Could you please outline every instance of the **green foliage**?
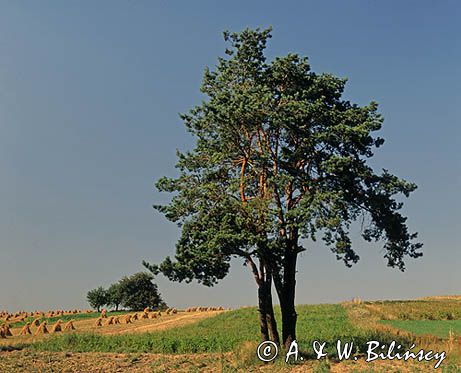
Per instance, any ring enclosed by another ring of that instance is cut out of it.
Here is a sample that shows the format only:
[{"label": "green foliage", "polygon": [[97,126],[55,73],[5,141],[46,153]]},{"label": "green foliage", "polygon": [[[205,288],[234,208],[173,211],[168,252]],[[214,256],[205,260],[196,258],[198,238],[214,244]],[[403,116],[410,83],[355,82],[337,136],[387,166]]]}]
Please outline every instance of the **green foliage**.
[{"label": "green foliage", "polygon": [[[234,350],[243,343],[247,341],[259,342],[259,334],[257,322],[258,313],[256,308],[252,307],[228,312],[186,326],[153,333],[105,336],[96,334],[80,334],[62,335],[47,339],[34,345],[34,349],[52,351],[87,352],[93,351],[112,352],[188,353],[223,352]],[[364,352],[366,348],[365,342],[375,339],[387,344],[396,337],[374,331],[361,329],[350,322],[344,309],[339,305],[298,306],[299,314],[298,330],[300,337],[298,341],[301,350],[307,352],[307,356],[311,356],[312,344],[314,340],[326,341],[331,352],[337,339],[354,342],[358,352]],[[276,307],[276,317],[280,320],[280,310]],[[410,341],[401,340],[403,346]]]},{"label": "green foliage", "polygon": [[101,286],[97,288],[92,290],[90,290],[87,294],[87,300],[91,307],[95,309],[99,312],[101,308],[109,302],[109,296],[107,290],[106,290]]},{"label": "green foliage", "polygon": [[351,223],[363,218],[362,236],[366,241],[384,240],[384,256],[389,266],[404,270],[404,258],[419,258],[422,244],[415,242],[417,235],[408,231],[405,217],[399,214],[403,204],[395,199],[398,194],[407,197],[417,186],[395,176],[385,170],[377,174],[367,162],[384,140],[373,133],[381,129],[383,119],[375,102],[360,106],[341,98],[347,80],[328,74],[319,74],[312,72],[307,58],[292,53],[267,62],[265,55],[266,44],[271,35],[271,30],[247,29],[239,33],[224,32],[224,38],[229,44],[224,57],[219,59],[215,70],[205,69],[201,90],[207,97],[204,102],[181,116],[187,128],[196,140],[196,147],[187,153],[178,153],[178,178],[161,178],[156,184],[159,191],[174,193],[169,205],[153,206],[182,228],[174,260],[168,257],[159,265],[143,264],[154,273],[161,272],[174,281],[198,281],[210,286],[227,275],[232,256],[243,257],[247,263],[254,257],[270,267],[278,294],[293,294],[294,276],[283,276],[295,272],[296,256],[306,248],[301,245],[301,239],[315,240],[321,237],[334,254],[348,266],[358,261],[359,257],[353,248],[349,232]]},{"label": "green foliage", "polygon": [[120,306],[137,311],[148,307],[153,309],[166,307],[165,303],[162,299],[156,284],[152,282],[153,277],[150,273],[140,272],[128,277],[124,277],[118,282],[111,285],[106,291],[102,286],[88,292],[87,297],[89,304],[99,312],[102,306],[112,306],[117,312]]},{"label": "green foliage", "polygon": [[140,272],[127,277],[122,278],[117,285],[117,290],[120,297],[122,306],[135,311],[142,310],[147,307],[154,309],[166,306],[160,295],[157,285],[152,282],[153,278],[151,274],[144,272]]},{"label": "green foliage", "polygon": [[123,294],[119,283],[115,283],[110,286],[107,291],[108,299],[108,305],[114,307],[117,312],[119,308],[119,307],[123,301]]}]

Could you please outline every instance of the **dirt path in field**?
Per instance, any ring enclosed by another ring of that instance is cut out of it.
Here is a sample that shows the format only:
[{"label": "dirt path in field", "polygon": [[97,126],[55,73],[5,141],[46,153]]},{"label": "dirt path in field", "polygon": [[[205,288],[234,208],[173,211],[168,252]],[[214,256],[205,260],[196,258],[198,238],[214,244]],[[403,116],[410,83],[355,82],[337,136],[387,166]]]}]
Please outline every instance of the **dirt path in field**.
[{"label": "dirt path in field", "polygon": [[122,334],[127,332],[131,333],[140,332],[147,332],[166,329],[185,325],[191,323],[199,321],[199,320],[213,316],[219,313],[218,311],[209,312],[191,313],[187,313],[173,318],[169,320],[165,320],[154,323],[150,323],[146,325],[142,325],[127,329],[128,330],[112,331],[108,329],[102,333],[104,334]]}]

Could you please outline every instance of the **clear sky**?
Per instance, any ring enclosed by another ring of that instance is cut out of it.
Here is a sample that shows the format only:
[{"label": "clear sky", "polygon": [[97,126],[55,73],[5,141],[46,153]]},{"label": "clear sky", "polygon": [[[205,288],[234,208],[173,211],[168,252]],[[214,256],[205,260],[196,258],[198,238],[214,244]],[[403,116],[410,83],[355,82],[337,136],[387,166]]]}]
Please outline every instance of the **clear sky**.
[{"label": "clear sky", "polygon": [[[381,135],[387,140],[372,162],[420,185],[404,207],[411,230],[419,232],[424,245],[424,257],[408,264],[405,274],[386,267],[379,246],[355,240],[362,261],[349,270],[320,244],[307,244],[310,249],[300,257],[297,303],[337,302],[359,296],[366,299],[418,297],[428,295],[461,293],[460,211],[461,85],[461,3],[457,1],[151,1],[0,1],[0,310],[88,307],[84,298],[89,289],[117,281],[121,277],[143,269],[141,260],[156,262],[173,253],[179,229],[150,207],[167,199],[154,190],[153,181],[164,175],[175,175],[175,150],[191,148],[192,142],[177,114],[201,102],[199,87],[205,65],[213,66],[225,49],[222,30],[239,31],[246,27],[274,27],[268,50],[269,57],[294,52],[309,56],[313,70],[350,78],[345,97],[361,105],[376,99],[386,120]],[[195,284],[179,285],[159,276],[158,285],[166,301],[173,306],[204,305],[238,306],[256,304],[256,288],[250,272],[236,260],[228,277],[212,289]]]}]

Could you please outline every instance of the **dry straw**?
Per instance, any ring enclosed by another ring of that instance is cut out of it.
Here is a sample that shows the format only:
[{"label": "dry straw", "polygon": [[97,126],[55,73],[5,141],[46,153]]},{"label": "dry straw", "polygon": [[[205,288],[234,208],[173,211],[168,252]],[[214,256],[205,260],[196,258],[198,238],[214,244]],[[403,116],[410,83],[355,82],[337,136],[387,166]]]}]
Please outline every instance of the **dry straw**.
[{"label": "dry straw", "polygon": [[23,327],[20,333],[20,335],[31,335],[32,333],[30,327],[30,323],[26,323]]},{"label": "dry straw", "polygon": [[51,330],[51,333],[61,332],[62,331],[62,327],[61,326],[62,320],[58,320],[53,326]]},{"label": "dry straw", "polygon": [[39,326],[36,332],[36,334],[47,334],[49,333],[48,330],[46,326],[46,321],[43,321]]},{"label": "dry straw", "polygon": [[40,324],[40,318],[36,318],[36,319],[32,321],[32,326],[39,326]]},{"label": "dry straw", "polygon": [[75,328],[73,324],[73,320],[71,320],[67,322],[64,327],[64,331],[68,331],[75,330]]},{"label": "dry straw", "polygon": [[13,336],[13,335],[10,329],[10,325],[8,324],[3,324],[3,327],[2,325],[4,332],[5,336]]},{"label": "dry straw", "polygon": [[8,324],[3,324],[0,328],[0,332],[3,336],[0,338],[5,338],[9,336],[12,336],[12,334],[11,332]]}]

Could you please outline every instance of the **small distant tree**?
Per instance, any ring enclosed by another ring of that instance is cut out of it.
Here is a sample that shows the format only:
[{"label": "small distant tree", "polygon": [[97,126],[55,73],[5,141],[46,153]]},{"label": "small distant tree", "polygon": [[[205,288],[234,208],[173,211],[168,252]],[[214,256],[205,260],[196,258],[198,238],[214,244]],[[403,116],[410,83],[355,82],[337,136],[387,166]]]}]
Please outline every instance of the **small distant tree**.
[{"label": "small distant tree", "polygon": [[119,283],[115,283],[110,286],[107,291],[108,299],[108,304],[113,307],[114,307],[117,312],[123,300],[123,295],[121,291],[120,285]]},{"label": "small distant tree", "polygon": [[101,286],[97,288],[92,290],[90,290],[87,294],[87,300],[91,307],[95,309],[99,312],[100,312],[102,306],[108,304],[108,292]]},{"label": "small distant tree", "polygon": [[147,307],[154,309],[164,307],[165,303],[162,299],[157,286],[153,281],[153,275],[145,272],[140,272],[127,277],[125,277],[120,280],[118,284],[121,298],[121,305],[134,311],[142,310]]}]

